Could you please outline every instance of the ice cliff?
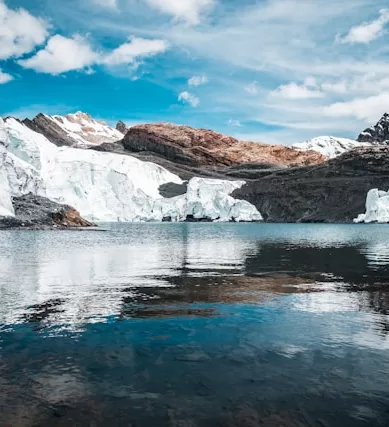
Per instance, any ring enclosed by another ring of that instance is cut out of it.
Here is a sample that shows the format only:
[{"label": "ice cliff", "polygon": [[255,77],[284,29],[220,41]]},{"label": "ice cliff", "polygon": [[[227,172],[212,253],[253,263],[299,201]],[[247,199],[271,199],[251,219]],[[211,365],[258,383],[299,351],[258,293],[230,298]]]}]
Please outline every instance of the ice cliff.
[{"label": "ice cliff", "polygon": [[11,197],[31,193],[46,197],[60,203],[65,203],[74,207],[86,218],[92,221],[139,221],[160,220],[168,218],[174,221],[184,220],[189,216],[200,219],[248,221],[261,219],[261,215],[254,206],[247,202],[232,198],[231,193],[244,185],[244,181],[229,181],[194,178],[189,181],[187,193],[170,199],[164,198],[159,193],[159,186],[169,183],[182,184],[182,179],[162,167],[150,162],[145,162],[130,156],[65,147],[57,147],[41,134],[35,132],[16,120],[11,118],[0,122],[0,164],[0,215],[13,215]]},{"label": "ice cliff", "polygon": [[377,189],[373,189],[368,192],[366,203],[366,214],[361,214],[353,221],[356,223],[389,223],[389,192],[381,191]]}]

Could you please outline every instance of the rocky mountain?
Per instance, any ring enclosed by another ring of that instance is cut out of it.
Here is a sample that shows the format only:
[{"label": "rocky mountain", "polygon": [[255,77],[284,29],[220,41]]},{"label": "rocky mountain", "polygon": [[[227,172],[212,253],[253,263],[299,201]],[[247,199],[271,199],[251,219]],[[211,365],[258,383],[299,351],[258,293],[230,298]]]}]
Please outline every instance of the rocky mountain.
[{"label": "rocky mountain", "polygon": [[122,142],[125,149],[130,152],[154,154],[175,163],[193,166],[220,167],[254,163],[270,167],[296,167],[322,163],[326,158],[319,153],[308,151],[304,152],[298,149],[277,145],[240,141],[236,139],[210,130],[193,128],[188,126],[180,126],[168,123],[135,125],[129,129]]},{"label": "rocky mountain", "polygon": [[310,150],[315,151],[330,159],[334,158],[346,152],[358,147],[371,145],[368,143],[364,143],[349,139],[329,136],[321,136],[303,142],[292,145],[292,147],[303,150]]},{"label": "rocky mountain", "polygon": [[122,139],[125,134],[111,127],[104,122],[93,119],[90,115],[80,112],[63,116],[56,115],[50,116],[43,114],[38,114],[33,120],[26,119],[22,122],[33,131],[40,133],[57,146],[62,146],[85,147],[105,143],[113,143]]},{"label": "rocky mountain", "polygon": [[261,213],[266,221],[273,222],[351,222],[366,210],[366,196],[371,189],[387,189],[389,184],[389,147],[361,147],[345,153],[338,157],[320,165],[276,171],[264,174],[258,171],[244,186],[232,193],[233,197],[244,199],[254,205]]},{"label": "rocky mountain", "polygon": [[357,140],[360,142],[365,142],[376,145],[389,145],[389,113],[385,113],[382,117],[377,123],[377,124],[366,129],[358,136]]}]

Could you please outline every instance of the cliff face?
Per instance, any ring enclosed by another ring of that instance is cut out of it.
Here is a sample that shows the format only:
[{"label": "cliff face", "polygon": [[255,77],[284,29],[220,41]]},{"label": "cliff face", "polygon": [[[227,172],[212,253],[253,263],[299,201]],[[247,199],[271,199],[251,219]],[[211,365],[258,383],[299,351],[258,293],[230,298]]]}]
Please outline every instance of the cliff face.
[{"label": "cliff face", "polygon": [[289,147],[242,141],[210,130],[192,128],[188,126],[179,126],[167,123],[151,124],[134,126],[129,129],[122,142],[125,148],[131,152],[144,152],[153,153],[173,162],[193,166],[210,166],[214,167],[238,165],[248,163],[254,163],[281,167],[302,166],[323,163],[326,159],[324,155],[310,151],[306,152]]},{"label": "cliff face", "polygon": [[356,149],[321,165],[277,171],[265,175],[258,171],[246,185],[233,193],[233,197],[244,199],[255,205],[266,221],[273,222],[352,222],[360,213],[365,212],[366,195],[371,188],[387,189],[389,185],[389,147],[371,147]]}]

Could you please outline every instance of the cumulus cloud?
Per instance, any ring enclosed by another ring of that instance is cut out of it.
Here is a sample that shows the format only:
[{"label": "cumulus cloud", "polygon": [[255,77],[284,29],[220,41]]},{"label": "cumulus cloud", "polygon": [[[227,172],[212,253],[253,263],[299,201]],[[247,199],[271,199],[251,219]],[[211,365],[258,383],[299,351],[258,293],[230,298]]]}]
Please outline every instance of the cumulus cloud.
[{"label": "cumulus cloud", "polygon": [[5,60],[14,57],[18,57],[32,51],[38,45],[42,44],[45,40],[48,34],[48,30],[49,26],[47,22],[42,19],[35,17],[25,10],[21,9],[13,10],[8,8],[4,2],[0,0],[0,60]]},{"label": "cumulus cloud", "polygon": [[188,81],[188,85],[191,86],[199,86],[208,83],[208,81],[209,81],[207,77],[203,75],[204,76],[195,76],[191,77]]},{"label": "cumulus cloud", "polygon": [[86,39],[76,34],[71,38],[64,37],[60,35],[56,35],[50,38],[45,48],[41,50],[35,55],[30,58],[17,61],[24,68],[32,69],[38,72],[46,73],[55,75],[67,72],[73,70],[79,70],[92,65],[98,61],[99,56],[91,47]]},{"label": "cumulus cloud", "polygon": [[349,44],[360,43],[367,44],[381,36],[384,32],[385,27],[389,22],[389,9],[382,9],[380,12],[380,16],[375,20],[368,22],[362,23],[361,25],[357,26],[351,28],[346,36],[342,38],[337,37],[339,42],[346,43],[351,43]]},{"label": "cumulus cloud", "polygon": [[319,90],[312,88],[312,86],[305,83],[301,85],[296,84],[298,83],[291,82],[291,83],[279,86],[275,91],[271,92],[271,95],[274,96],[281,97],[287,99],[295,99],[293,100],[302,99],[306,99],[321,98],[325,95]]},{"label": "cumulus cloud", "polygon": [[389,94],[388,92],[364,98],[358,98],[345,102],[337,102],[323,108],[324,114],[331,117],[351,117],[368,122],[375,122],[385,111],[389,111]]},{"label": "cumulus cloud", "polygon": [[202,14],[208,10],[215,4],[215,0],[146,0],[149,6],[158,10],[163,13],[173,16],[177,20],[181,20],[194,25],[200,23]]},{"label": "cumulus cloud", "polygon": [[234,127],[242,127],[242,125],[240,121],[235,119],[229,119],[227,123],[229,126]]},{"label": "cumulus cloud", "polygon": [[91,2],[97,5],[102,7],[116,10],[118,7],[117,0],[91,0]]},{"label": "cumulus cloud", "polygon": [[108,53],[96,52],[85,38],[79,35],[74,35],[71,39],[60,35],[56,35],[50,38],[45,48],[39,51],[33,57],[17,61],[22,67],[49,74],[56,75],[75,70],[84,70],[89,74],[93,73],[91,66],[98,64],[113,66],[125,64],[132,64],[136,69],[139,65],[139,60],[148,57],[164,52],[168,48],[168,44],[162,40],[155,40],[132,37],[129,42],[125,43]]},{"label": "cumulus cloud", "polygon": [[183,91],[185,92],[181,92],[178,97],[178,100],[182,102],[190,105],[195,108],[196,107],[199,105],[200,101],[198,97],[191,93],[187,91]]},{"label": "cumulus cloud", "polygon": [[121,45],[103,58],[103,62],[108,65],[112,65],[131,64],[142,58],[146,58],[165,52],[168,48],[168,44],[166,41],[157,39],[146,39],[135,37],[130,37],[129,42]]},{"label": "cumulus cloud", "polygon": [[258,93],[257,82],[255,81],[245,87],[244,90],[251,95],[256,95]]},{"label": "cumulus cloud", "polygon": [[9,74],[4,72],[0,69],[0,84],[4,84],[9,82],[13,80],[14,79],[12,75]]}]

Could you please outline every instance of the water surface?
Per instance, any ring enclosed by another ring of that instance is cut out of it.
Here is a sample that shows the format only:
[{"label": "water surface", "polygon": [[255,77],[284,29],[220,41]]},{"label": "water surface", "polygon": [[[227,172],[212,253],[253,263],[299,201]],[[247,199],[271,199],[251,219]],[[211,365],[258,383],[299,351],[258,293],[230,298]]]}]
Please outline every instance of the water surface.
[{"label": "water surface", "polygon": [[389,426],[389,230],[388,226],[241,224],[107,224],[102,231],[2,231],[0,235],[0,426],[144,426],[205,427],[212,426],[330,427]]}]

